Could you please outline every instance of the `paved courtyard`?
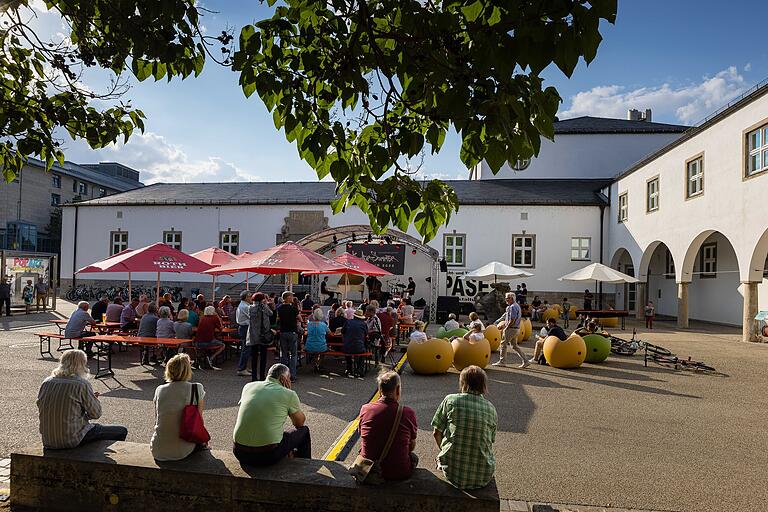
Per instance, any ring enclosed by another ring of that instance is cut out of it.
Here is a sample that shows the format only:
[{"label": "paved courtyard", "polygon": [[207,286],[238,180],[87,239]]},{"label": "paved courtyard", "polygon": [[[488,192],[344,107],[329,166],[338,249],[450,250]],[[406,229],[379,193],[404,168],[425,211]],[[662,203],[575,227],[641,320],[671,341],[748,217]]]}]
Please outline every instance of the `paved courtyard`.
[{"label": "paved courtyard", "polygon": [[[768,407],[765,391],[768,386],[768,345],[740,343],[737,329],[699,325],[687,331],[674,331],[672,323],[658,322],[658,329],[640,338],[669,347],[679,355],[691,355],[718,368],[720,375],[705,375],[673,371],[655,366],[643,367],[642,357],[621,358],[613,356],[602,365],[584,365],[581,369],[566,371],[536,365],[525,371],[515,368],[489,369],[490,397],[499,411],[499,429],[495,450],[498,462],[497,479],[500,495],[506,499],[660,510],[760,510],[768,497],[768,490],[763,483],[768,460],[765,423]],[[39,314],[0,321],[0,460],[14,450],[37,440],[37,412],[34,402],[39,383],[52,370],[55,361],[39,357],[37,338],[31,333],[49,329],[47,322],[54,314]],[[302,367],[295,387],[306,409],[316,458],[322,456],[374,392],[373,377],[354,381],[334,374],[319,376]],[[95,381],[94,388],[102,393],[103,421],[127,424],[130,441],[149,442],[154,421],[152,399],[155,387],[161,383],[162,368],[140,367],[135,350],[115,355],[115,378]],[[234,361],[227,361],[220,372],[197,372],[195,376],[207,389],[205,420],[212,435],[213,448],[229,449],[240,390],[247,380],[234,374]],[[404,402],[415,409],[421,428],[416,449],[425,467],[437,455],[428,422],[442,397],[457,388],[457,373],[433,377],[416,376],[406,367],[403,382]],[[64,302],[58,310],[67,314],[72,307]],[[340,363],[328,363],[330,370],[341,370]],[[522,346],[530,354],[531,341]]]}]

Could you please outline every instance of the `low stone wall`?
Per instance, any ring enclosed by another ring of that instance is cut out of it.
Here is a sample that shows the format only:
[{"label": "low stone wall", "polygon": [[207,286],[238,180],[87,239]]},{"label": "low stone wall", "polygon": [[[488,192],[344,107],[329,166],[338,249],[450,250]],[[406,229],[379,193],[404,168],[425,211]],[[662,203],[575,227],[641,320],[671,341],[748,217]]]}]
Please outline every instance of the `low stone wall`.
[{"label": "low stone wall", "polygon": [[144,512],[237,511],[245,512],[287,510],[294,512],[312,511],[389,512],[400,510],[416,510],[424,512],[499,512],[499,499],[495,482],[477,492],[460,492],[426,469],[418,469],[410,480],[375,487],[357,485],[342,463],[317,460],[287,460],[268,468],[243,467],[230,451],[203,451],[177,462],[155,462],[147,444],[105,441],[70,450],[45,450],[38,444],[11,455],[11,506],[26,510],[65,511],[140,511]]}]

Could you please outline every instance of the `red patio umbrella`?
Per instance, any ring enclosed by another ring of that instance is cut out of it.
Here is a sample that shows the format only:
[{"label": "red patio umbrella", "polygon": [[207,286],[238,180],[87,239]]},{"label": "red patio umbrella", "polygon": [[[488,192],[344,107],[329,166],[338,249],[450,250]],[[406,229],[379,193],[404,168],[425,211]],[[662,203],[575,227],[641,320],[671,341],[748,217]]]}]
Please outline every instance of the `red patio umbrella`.
[{"label": "red patio umbrella", "polygon": [[[211,247],[190,255],[214,267],[218,267],[238,258],[238,256],[217,247]],[[212,291],[211,302],[215,301],[215,287],[216,277],[220,273],[212,273]],[[220,274],[229,274],[227,271]]]},{"label": "red patio umbrella", "polygon": [[[294,242],[285,243],[232,261],[214,269],[204,272],[209,274],[216,273],[252,272],[266,275],[287,274],[297,272],[308,272],[317,271],[333,273],[342,273],[348,271],[348,268]],[[293,284],[289,283],[289,290]]]},{"label": "red patio umbrella", "polygon": [[131,251],[127,250],[103,261],[95,263],[80,270],[91,272],[157,272],[157,294],[156,303],[159,304],[159,285],[161,272],[186,272],[201,273],[212,268],[209,264],[162,243],[156,243],[143,248]]},{"label": "red patio umbrella", "polygon": [[[343,265],[348,269],[341,272],[306,272],[305,275],[335,274],[339,273],[381,277],[382,276],[392,275],[393,274],[361,258],[345,252],[331,260]],[[345,282],[345,296],[347,289]]]},{"label": "red patio umbrella", "polygon": [[[75,274],[84,273],[98,273],[105,272],[104,268],[108,268],[111,260],[128,253],[133,249],[127,248],[105,259],[82,268],[76,271]],[[130,301],[132,296],[131,277],[131,273],[128,271],[128,292],[129,290],[128,300]]]}]

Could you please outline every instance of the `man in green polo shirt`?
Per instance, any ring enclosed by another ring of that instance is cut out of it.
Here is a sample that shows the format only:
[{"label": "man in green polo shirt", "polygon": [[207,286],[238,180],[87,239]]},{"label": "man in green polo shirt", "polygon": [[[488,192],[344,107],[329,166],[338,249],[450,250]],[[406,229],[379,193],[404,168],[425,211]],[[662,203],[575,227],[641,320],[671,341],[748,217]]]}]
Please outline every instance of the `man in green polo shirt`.
[{"label": "man in green polo shirt", "polygon": [[438,468],[442,470],[447,480],[459,489],[477,489],[485,486],[492,480],[495,469],[495,461],[493,450],[498,419],[496,409],[484,396],[487,392],[487,378],[484,370],[475,365],[463,369],[459,377],[460,393],[447,395],[438,408],[432,420],[433,434],[440,451],[438,455]]},{"label": "man in green polo shirt", "polygon": [[[301,410],[298,395],[291,388],[291,380],[289,368],[282,364],[275,364],[269,370],[265,381],[252,382],[244,386],[239,404],[238,416],[233,435],[234,446],[233,451],[238,460],[245,465],[264,466],[276,463],[292,453],[299,458],[311,458],[311,444],[309,428],[304,425],[306,418]],[[287,417],[291,419],[294,428],[284,431],[284,425]]]}]

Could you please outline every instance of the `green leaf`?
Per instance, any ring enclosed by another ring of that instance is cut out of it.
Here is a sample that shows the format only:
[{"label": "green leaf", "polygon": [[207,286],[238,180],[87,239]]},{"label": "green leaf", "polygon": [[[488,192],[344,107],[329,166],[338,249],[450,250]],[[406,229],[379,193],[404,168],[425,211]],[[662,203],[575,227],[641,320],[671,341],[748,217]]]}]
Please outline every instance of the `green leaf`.
[{"label": "green leaf", "polygon": [[476,21],[482,12],[484,5],[481,0],[477,0],[469,5],[461,8],[461,11],[468,21],[472,22]]}]

